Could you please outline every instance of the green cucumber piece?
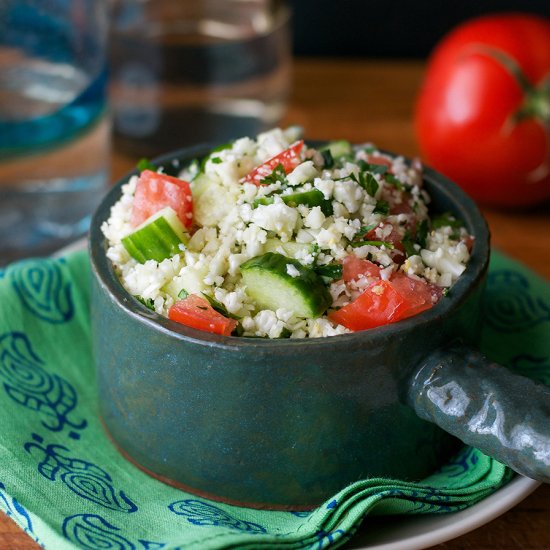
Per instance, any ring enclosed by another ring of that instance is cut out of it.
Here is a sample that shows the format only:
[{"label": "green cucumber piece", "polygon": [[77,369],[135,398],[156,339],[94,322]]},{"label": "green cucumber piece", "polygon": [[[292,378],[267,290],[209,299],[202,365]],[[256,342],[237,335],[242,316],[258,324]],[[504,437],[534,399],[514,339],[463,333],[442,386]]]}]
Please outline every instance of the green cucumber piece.
[{"label": "green cucumber piece", "polygon": [[316,254],[316,250],[315,245],[308,243],[299,243],[295,241],[284,242],[277,238],[267,238],[262,250],[266,252],[276,252],[281,249],[284,251],[284,255],[294,258],[298,255]]},{"label": "green cucumber piece", "polygon": [[329,282],[342,278],[343,272],[343,265],[340,263],[332,263],[324,265],[315,266],[314,270],[316,274],[320,276],[325,280]]},{"label": "green cucumber piece", "polygon": [[164,286],[162,290],[174,298],[181,298],[180,294],[184,288],[188,294],[200,294],[204,291],[208,290],[208,286],[204,281],[208,273],[208,265],[202,265],[199,267],[195,266],[184,266],[178,275],[166,284]]},{"label": "green cucumber piece", "polygon": [[[301,191],[290,194],[283,195],[279,195],[285,204],[291,207],[295,207],[300,204],[310,207],[320,206],[323,213],[327,216],[329,216],[333,214],[332,202],[324,198],[324,194],[319,189],[313,189],[306,191]],[[266,196],[254,200],[253,205],[255,207],[262,205],[268,205],[274,202],[274,196]]]},{"label": "green cucumber piece", "polygon": [[344,140],[337,140],[331,142],[319,149],[321,152],[326,150],[330,151],[331,154],[334,159],[337,159],[341,157],[350,156],[354,153],[351,145],[348,141]]},{"label": "green cucumber piece", "polygon": [[161,210],[146,220],[133,232],[121,240],[123,245],[130,255],[140,263],[144,263],[148,260],[153,260],[160,262],[165,259],[173,256],[181,251],[180,245],[188,242],[189,236],[182,223],[179,219],[175,211],[170,207],[166,207]]},{"label": "green cucumber piece", "polygon": [[[325,312],[332,302],[331,296],[321,278],[312,270],[304,266],[300,262],[277,253],[269,253],[253,258],[244,263],[240,267],[247,294],[254,300],[258,309],[276,310],[282,308],[293,311],[297,316],[305,318],[316,318]],[[298,272],[298,276],[293,276],[288,273],[288,265],[293,266]]]}]

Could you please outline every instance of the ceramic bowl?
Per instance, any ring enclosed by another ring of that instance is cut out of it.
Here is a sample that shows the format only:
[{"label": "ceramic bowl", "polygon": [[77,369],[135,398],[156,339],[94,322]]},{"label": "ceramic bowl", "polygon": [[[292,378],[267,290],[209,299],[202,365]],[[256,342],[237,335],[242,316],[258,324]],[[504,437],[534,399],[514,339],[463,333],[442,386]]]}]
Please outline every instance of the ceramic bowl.
[{"label": "ceramic bowl", "polygon": [[[476,238],[468,268],[445,297],[434,308],[401,322],[366,331],[320,339],[272,340],[218,336],[179,325],[147,309],[124,290],[105,254],[106,243],[100,229],[117,199],[126,177],[108,193],[93,217],[90,238],[92,277],[92,322],[101,418],[108,433],[123,455],[151,475],[187,491],[216,500],[262,508],[299,510],[312,508],[351,482],[367,477],[394,477],[416,481],[429,474],[455,451],[460,440],[475,445],[523,473],[546,480],[549,476],[547,463],[537,459],[540,448],[511,441],[510,431],[526,417],[525,392],[533,392],[545,403],[550,405],[549,391],[487,362],[473,349],[480,320],[480,303],[489,260],[489,231],[476,205],[460,188],[429,168],[424,173],[425,186],[432,198],[431,212],[451,211]],[[177,152],[155,161],[161,165],[182,164],[209,151],[200,147]],[[537,408],[529,424],[535,431],[550,418]]]}]

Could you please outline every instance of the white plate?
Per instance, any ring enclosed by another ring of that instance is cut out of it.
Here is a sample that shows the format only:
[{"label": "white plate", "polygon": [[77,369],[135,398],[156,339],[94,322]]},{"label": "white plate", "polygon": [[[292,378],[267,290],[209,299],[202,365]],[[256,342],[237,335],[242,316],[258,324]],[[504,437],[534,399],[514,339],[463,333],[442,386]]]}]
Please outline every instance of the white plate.
[{"label": "white plate", "polygon": [[[373,517],[372,521],[367,517],[364,523],[369,525],[358,531],[345,548],[360,550],[421,550],[453,539],[483,526],[512,508],[534,491],[541,483],[519,475],[506,485],[474,506],[459,512],[439,515],[424,515],[398,516],[387,518]],[[57,256],[85,248],[87,241],[83,238],[62,249],[55,254]]]},{"label": "white plate", "polygon": [[506,485],[474,506],[459,512],[441,515],[430,515],[398,516],[381,520],[375,517],[371,524],[367,518],[368,528],[360,529],[346,548],[360,550],[421,550],[453,539],[481,527],[512,508],[534,491],[541,483],[522,476],[518,476]]}]

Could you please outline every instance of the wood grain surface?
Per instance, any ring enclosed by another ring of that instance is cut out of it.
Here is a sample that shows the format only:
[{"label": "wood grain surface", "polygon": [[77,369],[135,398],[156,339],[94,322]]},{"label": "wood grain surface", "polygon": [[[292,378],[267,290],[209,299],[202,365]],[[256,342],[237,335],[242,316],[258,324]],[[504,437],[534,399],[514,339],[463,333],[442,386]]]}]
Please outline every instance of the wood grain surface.
[{"label": "wood grain surface", "polygon": [[[327,139],[344,138],[354,142],[370,141],[385,149],[413,157],[419,154],[415,139],[412,121],[413,104],[423,76],[424,64],[418,61],[402,61],[297,59],[293,71],[293,91],[284,124],[300,124],[304,129],[308,139]],[[513,509],[486,525],[456,539],[434,547],[440,550],[550,550],[550,486],[545,484]],[[491,230],[494,247],[518,259],[550,282],[550,204],[525,211],[504,211],[482,208]],[[10,519],[0,513],[0,550],[29,550],[39,548]],[[136,160],[113,151],[113,181],[135,166]]]}]

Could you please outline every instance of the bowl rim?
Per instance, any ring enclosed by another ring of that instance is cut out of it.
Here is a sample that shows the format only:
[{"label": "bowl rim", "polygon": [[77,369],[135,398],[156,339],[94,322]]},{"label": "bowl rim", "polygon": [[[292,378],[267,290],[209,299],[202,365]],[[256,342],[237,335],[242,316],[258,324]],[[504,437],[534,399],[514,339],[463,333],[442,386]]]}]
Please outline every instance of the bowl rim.
[{"label": "bowl rim", "polygon": [[[414,328],[440,321],[449,315],[472,294],[485,279],[490,259],[490,233],[487,223],[474,201],[457,185],[443,175],[428,166],[423,166],[423,180],[430,187],[437,188],[438,195],[455,207],[456,214],[475,238],[470,258],[465,270],[451,288],[447,296],[430,309],[400,321],[367,330],[326,337],[279,339],[227,336],[210,333],[182,325],[148,309],[124,289],[106,255],[106,240],[100,226],[109,218],[111,207],[120,197],[120,188],[132,176],[140,174],[136,168],[118,180],[104,197],[92,216],[88,240],[88,249],[92,272],[102,290],[116,306],[139,323],[177,340],[191,342],[195,344],[231,350],[251,348],[269,353],[274,348],[292,350],[297,347],[324,346],[332,347],[337,343],[350,348],[360,347],[393,338]],[[154,158],[150,161],[157,166],[183,167],[192,160],[208,154],[216,145],[204,143],[193,146],[182,148]],[[304,139],[308,147],[318,147],[328,142]],[[390,155],[403,158],[410,164],[409,158],[391,152],[380,150]]]}]

